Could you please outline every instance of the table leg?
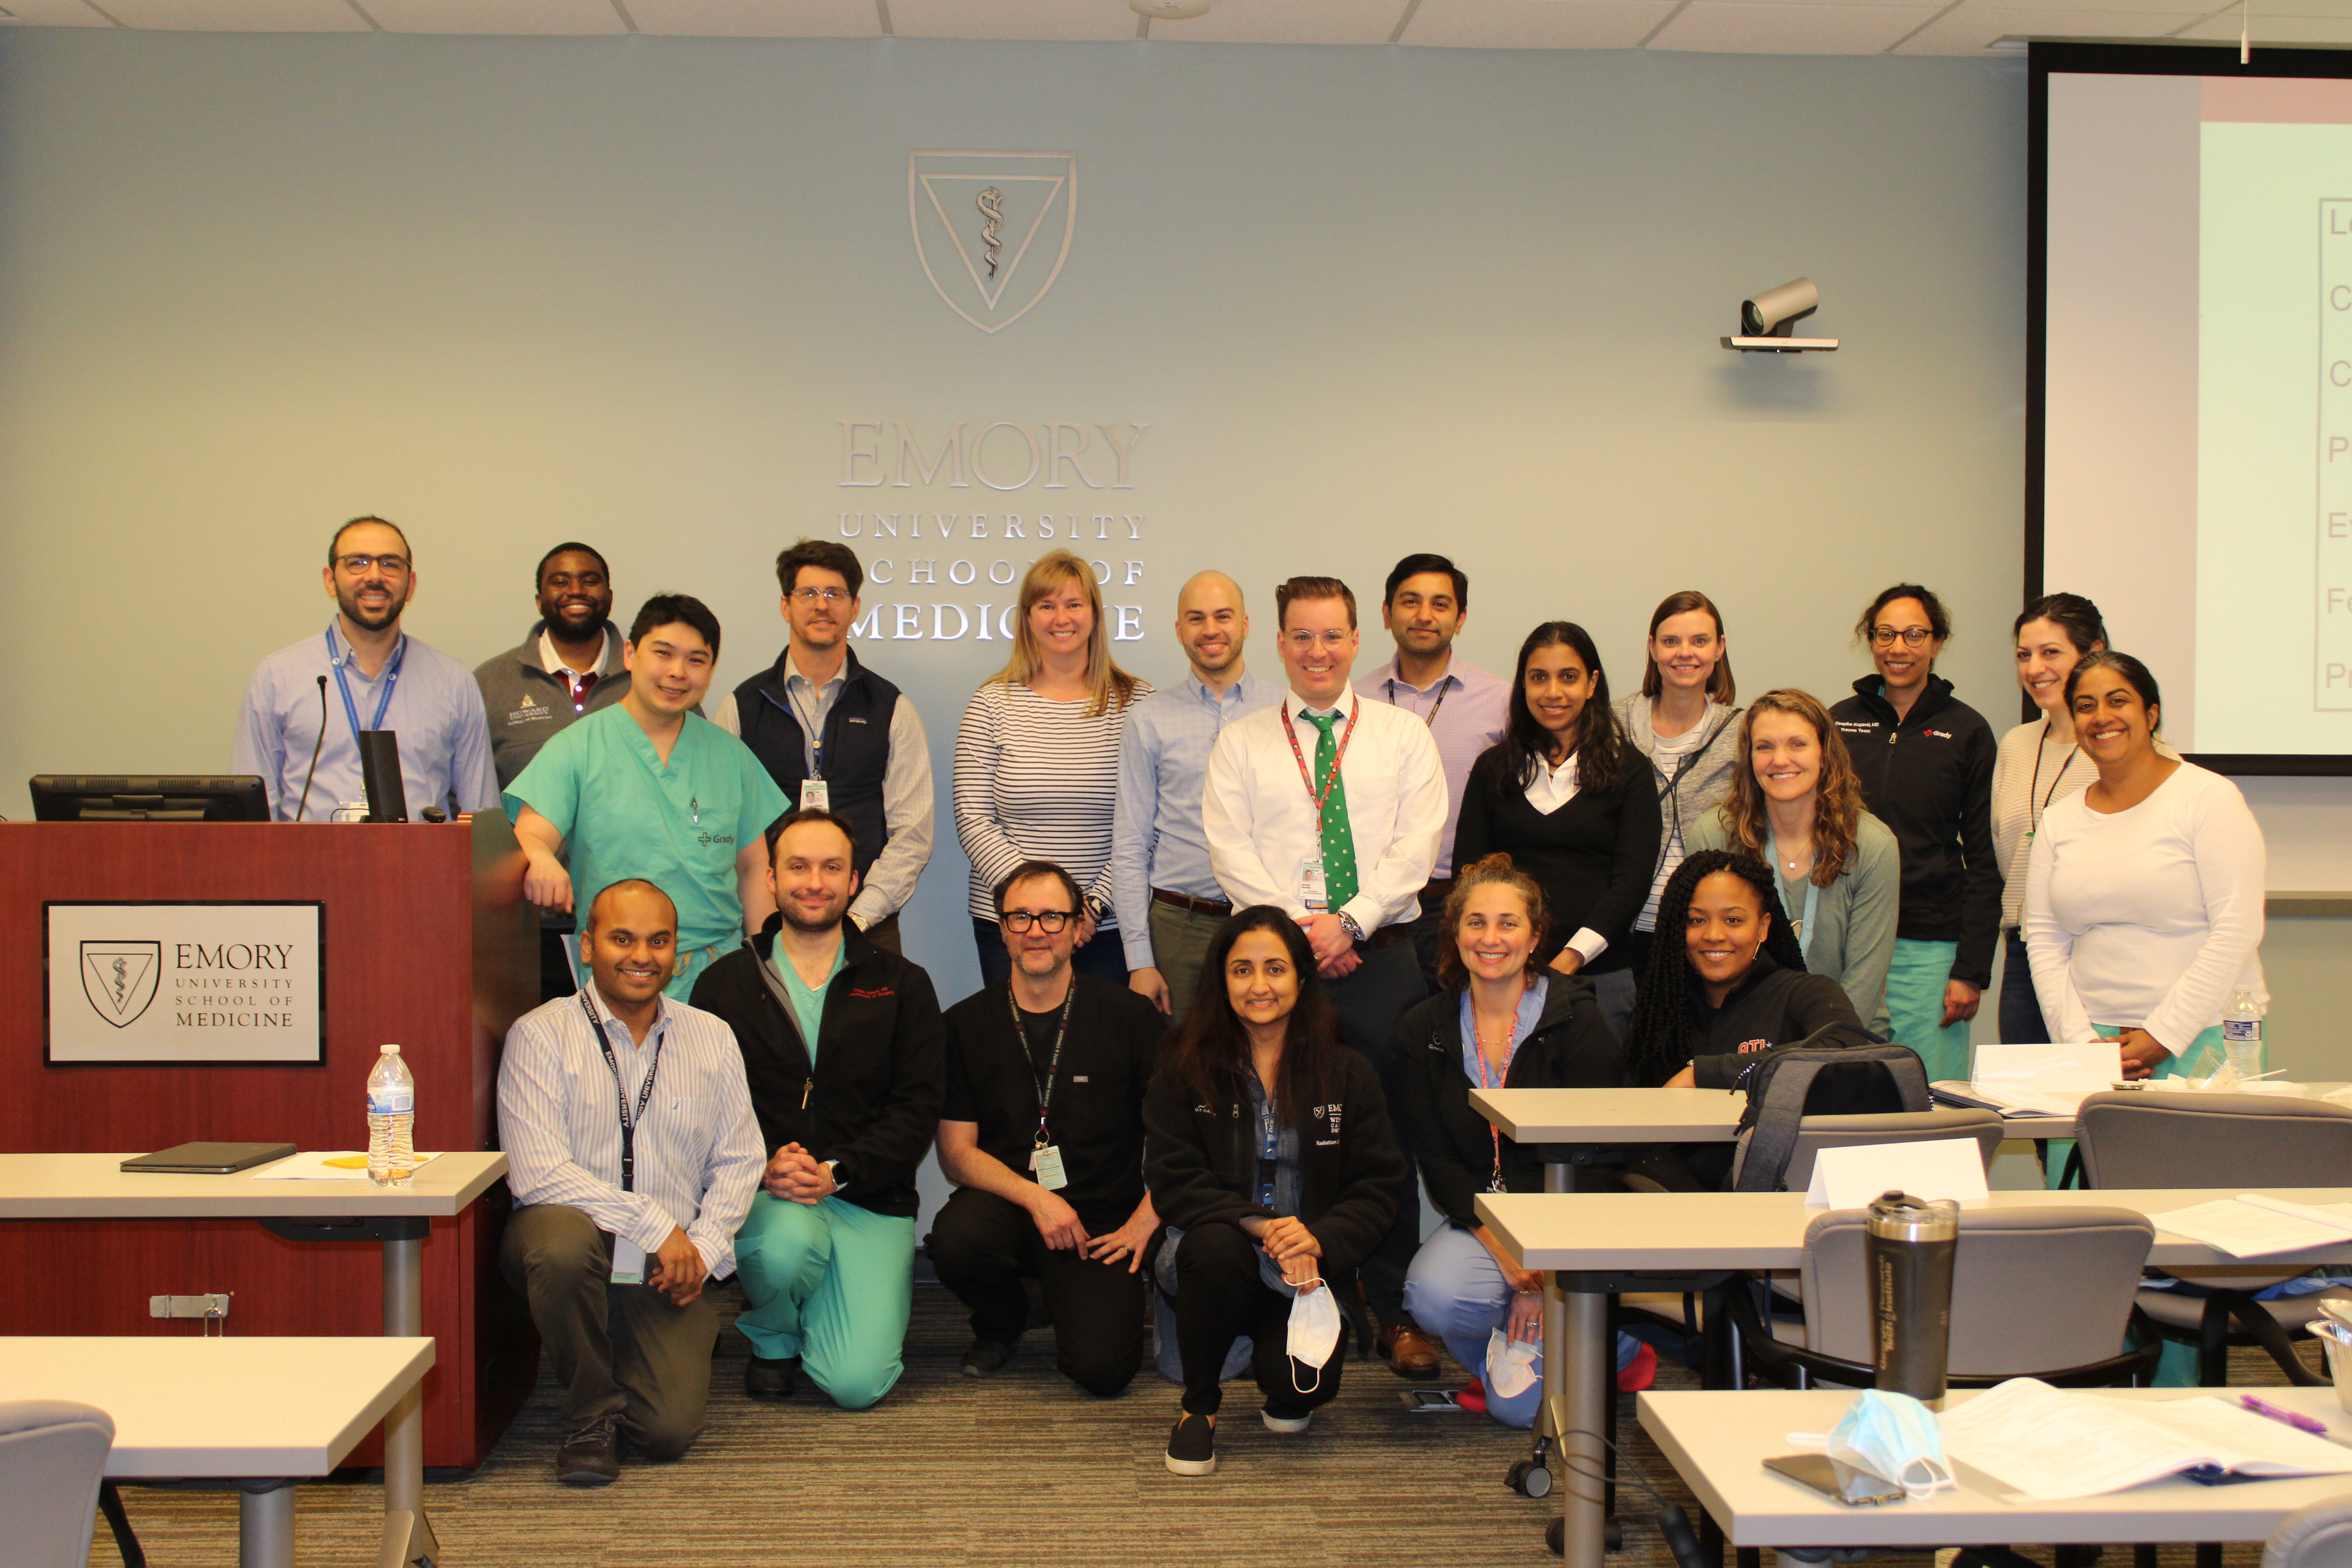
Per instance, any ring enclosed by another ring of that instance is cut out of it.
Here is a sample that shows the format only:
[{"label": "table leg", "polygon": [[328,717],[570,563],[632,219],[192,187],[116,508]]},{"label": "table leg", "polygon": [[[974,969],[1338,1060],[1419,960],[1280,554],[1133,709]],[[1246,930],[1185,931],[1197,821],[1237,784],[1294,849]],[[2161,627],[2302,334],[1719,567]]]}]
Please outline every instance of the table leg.
[{"label": "table leg", "polygon": [[289,1479],[261,1479],[241,1481],[239,1568],[295,1568],[295,1483]]},{"label": "table leg", "polygon": [[[1614,1392],[1613,1363],[1608,1332],[1608,1294],[1601,1292],[1561,1290],[1555,1282],[1547,1303],[1547,1365],[1562,1365],[1560,1406],[1563,1517],[1563,1553],[1568,1568],[1602,1568],[1606,1554],[1606,1481],[1601,1437],[1608,1400]],[[1561,1323],[1556,1342],[1549,1329],[1554,1313]]]},{"label": "table leg", "polygon": [[[402,1540],[400,1563],[431,1562],[437,1549],[423,1507],[423,1474],[422,1384],[401,1394],[383,1422],[387,1552],[395,1535]],[[422,1337],[422,1237],[389,1239],[383,1243],[383,1332],[388,1336]]]}]

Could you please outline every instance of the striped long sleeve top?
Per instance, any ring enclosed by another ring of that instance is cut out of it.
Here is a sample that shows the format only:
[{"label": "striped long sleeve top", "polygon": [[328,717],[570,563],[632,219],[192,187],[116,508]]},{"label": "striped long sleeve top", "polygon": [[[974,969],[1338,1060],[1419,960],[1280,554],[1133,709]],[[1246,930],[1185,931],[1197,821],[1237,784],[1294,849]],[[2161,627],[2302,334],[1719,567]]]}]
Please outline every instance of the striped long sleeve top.
[{"label": "striped long sleeve top", "polygon": [[[1062,701],[1045,700],[1025,685],[993,680],[981,688],[964,712],[956,744],[951,793],[958,834],[971,865],[967,907],[975,919],[994,920],[992,889],[1022,860],[1051,860],[1067,869],[1090,898],[1111,901],[1110,857],[1120,745],[1129,710],[1154,689],[1139,679],[1131,703],[1088,716],[1087,700]],[[1117,929],[1116,915],[1105,919],[1100,929]]]}]

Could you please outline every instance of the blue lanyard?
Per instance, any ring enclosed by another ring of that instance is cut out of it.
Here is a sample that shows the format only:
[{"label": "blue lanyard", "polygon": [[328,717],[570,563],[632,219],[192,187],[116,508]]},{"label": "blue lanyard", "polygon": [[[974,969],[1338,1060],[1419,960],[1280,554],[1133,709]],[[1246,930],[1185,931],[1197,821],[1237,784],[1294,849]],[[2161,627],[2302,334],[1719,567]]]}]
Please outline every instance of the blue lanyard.
[{"label": "blue lanyard", "polygon": [[[342,657],[339,653],[334,629],[331,623],[325,632],[326,647],[350,725],[355,736],[362,731],[355,705],[348,687]],[[404,634],[383,676],[382,691],[368,730],[381,730],[404,659],[406,641]]]},{"label": "blue lanyard", "polygon": [[[1812,942],[1820,889],[1809,871],[1806,879],[1803,914],[1798,921],[1798,937],[1801,954],[1811,968],[1811,947]],[[1777,839],[1768,835],[1766,848],[1768,859],[1777,880],[1780,876],[1781,863],[1778,853]]]}]

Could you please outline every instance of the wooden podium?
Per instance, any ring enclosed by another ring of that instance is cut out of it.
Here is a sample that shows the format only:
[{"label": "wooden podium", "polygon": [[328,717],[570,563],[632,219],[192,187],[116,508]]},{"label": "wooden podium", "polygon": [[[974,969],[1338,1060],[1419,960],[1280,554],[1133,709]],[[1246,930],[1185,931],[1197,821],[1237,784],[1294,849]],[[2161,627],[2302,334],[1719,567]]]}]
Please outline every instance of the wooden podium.
[{"label": "wooden podium", "polygon": [[[149,1152],[194,1139],[289,1142],[305,1150],[365,1147],[365,1079],[383,1042],[397,1042],[417,1081],[415,1143],[422,1150],[493,1150],[499,1055],[508,1026],[539,1000],[538,911],[520,900],[523,858],[505,817],[489,812],[465,825],[132,823],[0,824],[0,987],[19,999],[0,1014],[0,1151],[21,1152]],[[45,901],[230,902],[313,900],[323,903],[325,1052],[319,1063],[47,1064],[43,993]],[[0,1292],[11,1332],[23,1335],[195,1334],[197,1323],[151,1318],[150,1296],[234,1291],[228,1335],[377,1335],[382,1330],[382,1249],[365,1241],[290,1243],[249,1222],[0,1222]],[[503,1184],[456,1219],[436,1219],[423,1248],[425,1331],[437,1340],[437,1363],[425,1380],[425,1463],[475,1467],[530,1392],[538,1352],[523,1305],[499,1276],[496,1247],[509,1204]],[[345,1463],[378,1464],[381,1438],[372,1434]]]}]

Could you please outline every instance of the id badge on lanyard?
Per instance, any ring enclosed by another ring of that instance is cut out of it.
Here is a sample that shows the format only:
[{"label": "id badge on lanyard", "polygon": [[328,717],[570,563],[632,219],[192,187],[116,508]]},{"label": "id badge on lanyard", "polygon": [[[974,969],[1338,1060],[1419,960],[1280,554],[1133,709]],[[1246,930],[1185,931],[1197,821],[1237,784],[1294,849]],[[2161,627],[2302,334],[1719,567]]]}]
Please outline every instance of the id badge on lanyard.
[{"label": "id badge on lanyard", "polygon": [[[1053,1091],[1076,994],[1075,984],[1066,995],[1045,1077],[1036,1084],[1040,1111],[1028,1166],[1039,1185],[1050,1191],[1061,1189],[1068,1184],[1063,1156],[1051,1136],[1048,1122]],[[1007,996],[1017,1042],[1026,1036],[1017,1004],[1008,988]]]},{"label": "id badge on lanyard", "polygon": [[1300,881],[1300,896],[1302,903],[1312,912],[1322,912],[1328,909],[1328,882],[1323,860],[1319,850],[1306,860],[1302,867]]},{"label": "id badge on lanyard", "polygon": [[809,777],[803,780],[800,786],[799,808],[807,811],[830,811],[828,782],[819,777]]}]

